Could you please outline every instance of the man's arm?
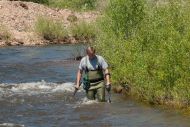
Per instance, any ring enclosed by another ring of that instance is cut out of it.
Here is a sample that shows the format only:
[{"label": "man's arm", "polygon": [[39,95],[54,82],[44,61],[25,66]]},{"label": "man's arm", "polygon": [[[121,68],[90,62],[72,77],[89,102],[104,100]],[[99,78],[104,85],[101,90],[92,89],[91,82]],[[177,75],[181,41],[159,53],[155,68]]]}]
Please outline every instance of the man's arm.
[{"label": "man's arm", "polygon": [[83,71],[84,57],[83,57],[80,62],[79,67],[77,74],[77,78],[76,76],[77,80],[76,78],[76,84],[75,88],[78,89],[79,89],[80,85],[80,83]]},{"label": "man's arm", "polygon": [[106,68],[104,72],[105,73],[106,85],[110,85],[111,84],[110,81],[110,74],[108,69]]},{"label": "man's arm", "polygon": [[75,88],[79,89],[80,85],[80,81],[82,76],[82,70],[79,69],[77,73],[77,79]]}]

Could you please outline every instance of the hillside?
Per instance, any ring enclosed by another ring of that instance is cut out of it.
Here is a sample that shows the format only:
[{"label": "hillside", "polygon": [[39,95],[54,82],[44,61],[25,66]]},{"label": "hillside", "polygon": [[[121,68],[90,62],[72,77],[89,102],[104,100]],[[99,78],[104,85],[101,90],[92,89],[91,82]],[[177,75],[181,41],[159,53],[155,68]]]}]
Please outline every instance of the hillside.
[{"label": "hillside", "polygon": [[[0,25],[3,26],[3,30],[9,33],[11,39],[7,40],[3,38],[1,34],[3,33],[1,29],[0,36],[0,46],[13,45],[40,45],[47,44],[47,41],[38,36],[34,30],[34,25],[38,17],[45,17],[60,21],[64,24],[65,27],[67,27],[71,24],[69,20],[68,19],[69,16],[73,15],[77,17],[77,21],[79,21],[83,20],[87,22],[89,22],[93,21],[97,18],[98,12],[93,11],[89,12],[76,12],[66,9],[62,9],[50,8],[46,6],[39,4],[30,2],[12,1],[5,0],[1,0],[0,3],[0,18],[1,22]],[[73,41],[65,42],[60,42],[63,43],[77,43],[74,39]]]}]

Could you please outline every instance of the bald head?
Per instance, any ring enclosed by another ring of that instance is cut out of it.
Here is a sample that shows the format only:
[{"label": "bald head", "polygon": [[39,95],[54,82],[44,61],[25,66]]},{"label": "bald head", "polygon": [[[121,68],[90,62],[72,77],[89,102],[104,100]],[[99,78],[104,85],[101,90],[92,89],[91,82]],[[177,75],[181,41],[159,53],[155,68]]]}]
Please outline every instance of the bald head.
[{"label": "bald head", "polygon": [[87,55],[89,53],[94,53],[95,55],[95,49],[92,47],[87,47],[86,50]]},{"label": "bald head", "polygon": [[94,57],[95,55],[95,49],[92,47],[87,47],[86,52],[90,59]]}]

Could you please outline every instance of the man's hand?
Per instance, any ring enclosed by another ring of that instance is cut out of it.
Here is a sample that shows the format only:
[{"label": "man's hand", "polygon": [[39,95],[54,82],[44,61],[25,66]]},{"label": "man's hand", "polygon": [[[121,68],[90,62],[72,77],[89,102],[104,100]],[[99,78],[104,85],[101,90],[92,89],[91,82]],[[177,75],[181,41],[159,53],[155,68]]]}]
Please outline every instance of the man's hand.
[{"label": "man's hand", "polygon": [[77,74],[77,78],[76,85],[74,86],[77,91],[80,87],[81,83],[80,82],[82,74],[82,71],[80,70],[78,70]]},{"label": "man's hand", "polygon": [[75,89],[73,94],[75,97],[75,95],[79,89],[80,86],[79,85],[75,85],[74,87]]},{"label": "man's hand", "polygon": [[111,84],[109,83],[110,84],[106,84],[106,90],[109,92],[111,89]]},{"label": "man's hand", "polygon": [[79,90],[78,89],[81,87],[79,85],[75,85],[75,89]]}]

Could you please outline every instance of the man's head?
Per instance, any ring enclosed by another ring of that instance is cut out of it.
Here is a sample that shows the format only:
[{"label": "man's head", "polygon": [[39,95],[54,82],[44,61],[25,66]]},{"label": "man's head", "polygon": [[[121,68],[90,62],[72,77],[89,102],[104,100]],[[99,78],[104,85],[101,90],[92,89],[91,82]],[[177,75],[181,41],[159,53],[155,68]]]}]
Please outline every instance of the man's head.
[{"label": "man's head", "polygon": [[87,47],[86,52],[90,59],[94,58],[95,54],[95,49],[92,47]]}]

